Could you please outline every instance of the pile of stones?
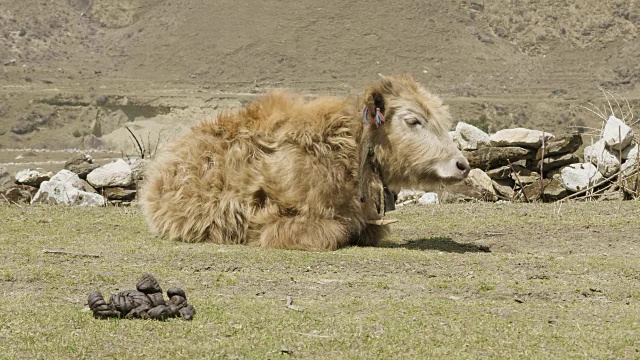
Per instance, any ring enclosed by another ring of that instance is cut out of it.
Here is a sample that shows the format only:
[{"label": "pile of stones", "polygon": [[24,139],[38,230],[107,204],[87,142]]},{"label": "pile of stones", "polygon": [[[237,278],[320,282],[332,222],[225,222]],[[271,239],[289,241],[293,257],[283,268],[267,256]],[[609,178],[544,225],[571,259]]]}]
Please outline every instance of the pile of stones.
[{"label": "pile of stones", "polygon": [[502,200],[515,201],[555,201],[571,196],[596,193],[601,198],[610,199],[638,197],[637,178],[639,167],[638,144],[635,140],[633,130],[620,119],[611,115],[605,123],[600,137],[589,146],[583,147],[583,136],[577,132],[559,136],[537,130],[523,128],[505,129],[490,135],[478,128],[463,122],[458,123],[455,130],[449,133],[452,139],[467,158],[472,168],[468,178],[463,182],[445,187],[434,193],[402,191],[397,198],[398,205],[417,203],[423,204],[469,200],[494,201]]},{"label": "pile of stones", "polygon": [[41,169],[25,169],[16,173],[12,182],[6,170],[0,169],[0,198],[12,203],[48,204],[61,205],[92,206],[104,206],[108,204],[117,206],[128,205],[136,199],[138,184],[143,178],[147,160],[140,159],[130,160],[118,159],[101,167],[96,164],[90,155],[81,153],[66,162],[64,168],[55,174]]}]

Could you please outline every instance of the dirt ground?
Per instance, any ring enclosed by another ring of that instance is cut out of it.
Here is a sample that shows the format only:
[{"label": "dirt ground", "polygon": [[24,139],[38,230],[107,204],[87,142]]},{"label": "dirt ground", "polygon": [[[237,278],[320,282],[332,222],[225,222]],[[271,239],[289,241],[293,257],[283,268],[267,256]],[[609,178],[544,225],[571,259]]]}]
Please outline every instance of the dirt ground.
[{"label": "dirt ground", "polygon": [[[198,108],[188,116],[174,115],[172,122],[189,123],[215,114],[221,101],[238,100],[231,109],[272,88],[282,87],[313,94],[325,93],[344,94],[359,92],[363,85],[375,81],[377,73],[409,73],[445,99],[457,120],[467,121],[492,131],[521,125],[558,133],[599,127],[602,120],[579,106],[605,106],[604,88],[629,101],[631,107],[639,107],[640,55],[640,4],[634,0],[583,1],[579,3],[551,0],[422,2],[405,0],[360,3],[338,2],[323,4],[307,0],[294,2],[268,1],[239,3],[235,1],[91,0],[14,1],[4,0],[0,14],[0,148],[119,148],[100,138],[127,122],[154,118],[160,114]],[[96,133],[95,120],[101,122],[102,130]]]},{"label": "dirt ground", "polygon": [[[79,358],[250,358],[357,359],[422,358],[635,359],[640,352],[640,263],[637,255],[640,244],[640,208],[636,201],[553,204],[467,204],[404,208],[392,214],[401,221],[392,225],[392,236],[379,248],[352,247],[332,252],[285,251],[236,245],[188,244],[159,239],[150,234],[137,208],[105,208],[95,209],[0,206],[0,253],[0,343],[4,344],[0,358]],[[87,295],[96,289],[106,295],[132,288],[143,271],[155,274],[163,288],[182,286],[197,312],[193,321],[94,320],[85,304]],[[42,250],[67,250],[67,254],[46,253]],[[287,297],[292,297],[294,308],[287,307]]]}]

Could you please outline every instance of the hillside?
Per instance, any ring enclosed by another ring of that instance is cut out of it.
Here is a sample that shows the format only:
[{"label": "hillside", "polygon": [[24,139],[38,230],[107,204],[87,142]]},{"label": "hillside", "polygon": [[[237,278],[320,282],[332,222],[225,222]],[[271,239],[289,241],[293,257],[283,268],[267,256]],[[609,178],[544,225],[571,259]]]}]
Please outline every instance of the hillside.
[{"label": "hillside", "polygon": [[[485,2],[477,0],[447,2],[385,1],[320,3],[307,0],[288,2],[269,0],[263,2],[132,0],[77,0],[27,1],[5,0],[0,12],[0,61],[4,64],[0,79],[0,147],[78,145],[72,131],[88,132],[91,121],[109,114],[113,107],[95,115],[85,107],[101,95],[119,103],[123,96],[135,104],[160,104],[171,107],[212,106],[212,96],[221,93],[257,94],[278,86],[313,93],[344,93],[356,91],[364,84],[375,80],[377,73],[408,72],[446,99],[458,120],[482,122],[489,130],[509,126],[538,126],[554,131],[567,131],[571,125],[596,126],[598,120],[574,105],[605,102],[600,88],[611,90],[637,105],[639,97],[640,65],[640,4],[636,1],[547,1],[521,0]],[[16,136],[11,130],[17,123],[48,117],[37,126],[40,131]]]}]

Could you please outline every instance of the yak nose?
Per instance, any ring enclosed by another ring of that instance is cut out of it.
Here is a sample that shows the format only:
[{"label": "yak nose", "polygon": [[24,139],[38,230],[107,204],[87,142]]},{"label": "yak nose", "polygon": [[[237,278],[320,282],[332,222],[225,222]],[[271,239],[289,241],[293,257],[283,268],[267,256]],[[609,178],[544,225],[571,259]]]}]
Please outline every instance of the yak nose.
[{"label": "yak nose", "polygon": [[463,175],[461,176],[465,177],[469,174],[470,170],[470,166],[468,161],[465,157],[461,157],[456,160],[456,164],[457,168],[461,171]]}]

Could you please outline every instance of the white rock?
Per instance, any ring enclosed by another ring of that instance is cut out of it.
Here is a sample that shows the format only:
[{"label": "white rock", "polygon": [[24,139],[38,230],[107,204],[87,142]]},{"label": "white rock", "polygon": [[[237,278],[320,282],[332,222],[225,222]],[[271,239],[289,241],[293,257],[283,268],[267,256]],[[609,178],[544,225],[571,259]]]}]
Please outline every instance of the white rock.
[{"label": "white rock", "polygon": [[454,139],[457,143],[459,149],[464,150],[476,150],[480,148],[485,147],[490,145],[490,138],[488,134],[476,127],[469,124],[463,122],[459,122],[456,126],[456,135]]},{"label": "white rock", "polygon": [[598,169],[606,178],[616,173],[620,168],[620,163],[617,156],[611,153],[606,147],[606,143],[604,139],[600,139],[591,146],[587,146],[584,150],[584,160],[588,161],[597,166]]},{"label": "white rock", "polygon": [[517,146],[537,149],[541,147],[543,134],[546,141],[554,137],[554,135],[550,133],[537,130],[533,130],[524,128],[515,128],[513,129],[507,129],[501,130],[490,136],[490,142],[491,146],[503,147],[510,146]]},{"label": "white rock", "polygon": [[585,189],[588,187],[598,183],[603,180],[603,176],[592,163],[578,163],[576,164],[572,164],[565,167],[561,170],[560,179],[563,187],[568,190],[574,192],[580,191]]},{"label": "white rock", "polygon": [[621,120],[617,118],[613,115],[611,115],[605,125],[603,132],[602,139],[604,139],[608,147],[614,150],[618,150],[623,149],[629,145],[633,139],[633,130]]},{"label": "white rock", "polygon": [[437,204],[439,203],[438,194],[433,192],[426,192],[428,193],[424,193],[418,200],[418,203],[421,204],[427,205],[428,204]]},{"label": "white rock", "polygon": [[638,162],[637,160],[633,158],[629,158],[628,160],[624,161],[621,167],[622,174],[625,176],[631,175],[639,170]]},{"label": "white rock", "polygon": [[119,159],[96,169],[87,175],[87,180],[94,188],[111,187],[125,187],[131,185],[133,181],[132,169],[128,163],[122,159]]},{"label": "white rock", "polygon": [[59,182],[68,184],[73,187],[79,190],[84,190],[84,183],[77,174],[69,170],[65,169],[61,170],[55,175],[50,179],[50,182]]},{"label": "white rock", "polygon": [[638,156],[638,151],[639,147],[637,143],[633,143],[623,149],[622,154],[622,159],[625,160],[632,159],[637,160]]},{"label": "white rock", "polygon": [[15,175],[15,179],[18,184],[23,184],[38,187],[42,182],[50,180],[54,173],[45,171],[42,169],[26,169],[20,171]]},{"label": "white rock", "polygon": [[40,188],[30,203],[35,204],[39,203],[46,204],[63,205],[86,206],[104,206],[105,202],[104,198],[98,194],[88,192],[81,190],[83,187],[83,183],[77,175],[67,170],[62,170],[49,181],[41,183]]}]

